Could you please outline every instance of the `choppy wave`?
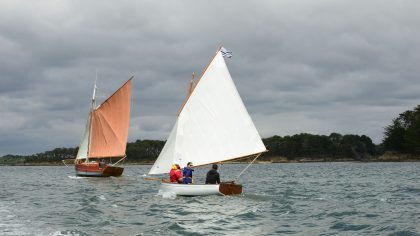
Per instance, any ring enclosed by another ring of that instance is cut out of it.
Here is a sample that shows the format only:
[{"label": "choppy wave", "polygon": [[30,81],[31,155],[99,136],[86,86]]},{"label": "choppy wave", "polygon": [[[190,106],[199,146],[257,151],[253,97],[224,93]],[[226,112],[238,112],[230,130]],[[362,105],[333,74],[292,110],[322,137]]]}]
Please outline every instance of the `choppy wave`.
[{"label": "choppy wave", "polygon": [[[147,173],[149,166],[127,166],[123,176],[119,178],[94,178],[76,177],[71,169],[64,167],[0,167],[0,235],[165,235],[347,235],[420,235],[420,204],[419,199],[420,163],[310,163],[306,164],[288,164],[254,165],[239,179],[244,187],[244,194],[237,196],[217,196],[183,197],[177,196],[173,193],[159,192],[159,181],[145,181],[143,173]],[[224,165],[221,171],[222,180],[233,179],[245,166],[244,165]],[[203,168],[194,172],[196,183],[202,183],[207,170]]]}]

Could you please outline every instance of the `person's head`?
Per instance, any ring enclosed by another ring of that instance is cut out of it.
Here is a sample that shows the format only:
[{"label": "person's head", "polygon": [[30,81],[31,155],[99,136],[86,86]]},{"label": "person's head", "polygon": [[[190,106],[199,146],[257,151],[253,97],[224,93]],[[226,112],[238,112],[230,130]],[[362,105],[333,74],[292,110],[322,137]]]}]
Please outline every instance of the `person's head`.
[{"label": "person's head", "polygon": [[192,162],[188,162],[187,165],[187,166],[192,168],[193,167],[193,163]]},{"label": "person's head", "polygon": [[176,164],[173,164],[171,167],[172,170],[176,170],[179,168],[176,166],[180,166]]},{"label": "person's head", "polygon": [[180,169],[180,166],[178,164],[174,164],[176,165],[176,169]]},{"label": "person's head", "polygon": [[212,167],[212,169],[217,170],[218,169],[218,165],[217,164],[213,164]]}]

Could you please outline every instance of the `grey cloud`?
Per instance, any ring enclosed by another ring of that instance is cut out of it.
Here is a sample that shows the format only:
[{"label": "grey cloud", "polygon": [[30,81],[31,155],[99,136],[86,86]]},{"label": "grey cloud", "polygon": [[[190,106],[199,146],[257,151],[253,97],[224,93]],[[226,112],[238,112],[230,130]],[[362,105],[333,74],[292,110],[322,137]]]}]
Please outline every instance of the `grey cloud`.
[{"label": "grey cloud", "polygon": [[176,1],[151,2],[143,1],[41,1],[1,1],[0,9],[0,154],[25,154],[39,152],[62,146],[78,146],[87,115],[96,71],[98,69],[98,102],[102,101],[134,73],[132,108],[129,139],[166,139],[175,121],[178,110],[186,95],[187,85],[193,71],[199,75],[220,44],[233,51],[234,57],[227,61],[233,79],[262,137],[308,132],[323,134],[333,132],[367,134],[377,142],[381,141],[383,128],[399,113],[412,108],[419,103],[420,75],[420,24],[419,17],[420,3],[416,1],[367,1],[363,2],[345,1],[261,1],[253,3],[240,1],[218,2]]}]

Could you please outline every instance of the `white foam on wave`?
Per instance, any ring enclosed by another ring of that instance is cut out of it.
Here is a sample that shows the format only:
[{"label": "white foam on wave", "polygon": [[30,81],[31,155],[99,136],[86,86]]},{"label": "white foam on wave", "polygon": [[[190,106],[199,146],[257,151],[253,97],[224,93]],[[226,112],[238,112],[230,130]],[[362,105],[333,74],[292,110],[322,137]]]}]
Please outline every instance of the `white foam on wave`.
[{"label": "white foam on wave", "polygon": [[100,195],[98,198],[101,200],[106,200],[105,196],[104,195]]},{"label": "white foam on wave", "polygon": [[3,202],[0,201],[0,231],[2,231],[7,234],[0,234],[3,235],[31,235],[24,224],[22,222],[17,215],[13,212],[14,208],[13,204],[14,202],[9,203]]},{"label": "white foam on wave", "polygon": [[64,231],[57,231],[52,233],[51,235],[54,236],[77,236],[84,235],[76,230],[66,230]]},{"label": "white foam on wave", "polygon": [[76,176],[68,176],[68,178],[73,179],[81,179],[86,177]]},{"label": "white foam on wave", "polygon": [[167,191],[159,190],[158,194],[156,195],[161,196],[163,197],[161,198],[168,199],[176,199],[177,196],[175,192]]},{"label": "white foam on wave", "polygon": [[291,212],[289,211],[286,212],[282,214],[280,214],[280,216],[285,215],[287,215]]}]

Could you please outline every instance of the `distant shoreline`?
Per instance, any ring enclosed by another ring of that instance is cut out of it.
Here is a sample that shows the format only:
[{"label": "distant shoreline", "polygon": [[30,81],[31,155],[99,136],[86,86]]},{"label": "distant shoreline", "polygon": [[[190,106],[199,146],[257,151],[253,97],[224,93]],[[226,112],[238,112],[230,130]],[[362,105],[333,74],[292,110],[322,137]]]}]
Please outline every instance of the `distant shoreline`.
[{"label": "distant shoreline", "polygon": [[[342,158],[324,157],[320,156],[316,157],[294,157],[295,159],[290,160],[285,157],[281,156],[270,156],[262,157],[254,162],[255,164],[290,163],[318,163],[341,162],[373,163],[378,162],[420,162],[420,156],[416,155],[409,154],[405,154],[394,152],[386,152],[380,156],[366,156],[363,158],[354,159],[356,158]],[[52,161],[48,161],[30,162],[24,161],[8,162],[0,162],[0,166],[65,166],[61,160],[59,161],[56,160]],[[155,159],[152,159],[140,161],[127,159],[123,165],[152,165],[155,161]],[[223,164],[248,164],[252,161],[251,157],[246,159],[234,160],[223,162]],[[69,166],[73,166],[73,162],[65,162]]]},{"label": "distant shoreline", "polygon": [[[339,160],[325,161],[320,159],[318,160],[287,160],[265,161],[257,161],[252,164],[276,164],[280,163],[285,164],[308,163],[331,163],[342,162],[365,163],[393,163],[414,162],[420,162],[420,159],[414,159],[394,160],[396,159],[388,160],[379,160],[379,159],[363,161],[346,159],[347,160]],[[28,166],[66,166],[62,163],[20,163],[10,164],[0,163],[0,166],[23,166],[21,167]],[[123,164],[123,166],[140,165],[153,165],[153,162],[129,162]],[[248,164],[251,162],[245,162],[225,162],[222,164]],[[69,168],[73,166],[73,164],[68,164]]]}]

